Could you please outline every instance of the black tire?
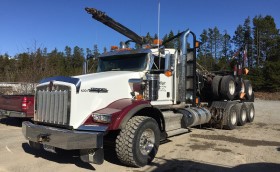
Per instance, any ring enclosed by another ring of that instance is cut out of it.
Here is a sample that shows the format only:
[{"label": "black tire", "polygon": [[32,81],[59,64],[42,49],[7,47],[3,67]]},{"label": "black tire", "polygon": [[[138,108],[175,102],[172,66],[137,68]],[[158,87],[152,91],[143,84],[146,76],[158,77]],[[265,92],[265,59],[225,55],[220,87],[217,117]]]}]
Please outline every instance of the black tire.
[{"label": "black tire", "polygon": [[213,99],[216,100],[220,99],[220,93],[219,95],[220,91],[220,84],[222,77],[223,76],[215,76],[212,81],[212,89]]},{"label": "black tire", "polygon": [[248,113],[247,114],[247,122],[253,122],[254,121],[255,113],[254,104],[252,103],[247,103],[249,102],[245,103],[247,108]]},{"label": "black tire", "polygon": [[226,110],[226,113],[227,111],[225,118],[226,116],[226,124],[224,126],[225,129],[232,130],[236,128],[238,119],[238,110],[235,104],[233,104],[229,106]]},{"label": "black tire", "polygon": [[239,103],[235,105],[237,109],[238,113],[238,120],[237,124],[238,126],[242,126],[246,124],[247,120],[248,113],[246,105],[243,103]]},{"label": "black tire", "polygon": [[[157,122],[153,118],[144,116],[135,116],[129,120],[124,129],[122,129],[117,137],[116,142],[116,151],[118,159],[123,163],[129,166],[140,167],[144,166],[150,163],[154,158],[158,150],[160,138],[160,131]],[[140,148],[141,141],[146,146],[150,146],[147,149],[151,148],[151,150],[146,152],[145,153],[146,149]],[[151,132],[150,134],[151,138],[148,138],[144,135],[146,131]],[[152,138],[154,135],[154,141]],[[153,143],[148,145],[147,143]]]},{"label": "black tire", "polygon": [[236,94],[235,95],[236,90],[236,87],[235,82],[233,77],[229,75],[225,76],[223,76],[221,82],[221,86],[219,87],[221,87],[220,91],[222,96],[223,96],[224,99],[233,100]]},{"label": "black tire", "polygon": [[245,90],[245,94],[246,100],[252,100],[254,96],[253,95],[253,91],[251,83],[249,80],[244,80]]},{"label": "black tire", "polygon": [[254,94],[254,90],[252,93],[251,99],[249,99],[250,102],[254,102],[255,97]]}]

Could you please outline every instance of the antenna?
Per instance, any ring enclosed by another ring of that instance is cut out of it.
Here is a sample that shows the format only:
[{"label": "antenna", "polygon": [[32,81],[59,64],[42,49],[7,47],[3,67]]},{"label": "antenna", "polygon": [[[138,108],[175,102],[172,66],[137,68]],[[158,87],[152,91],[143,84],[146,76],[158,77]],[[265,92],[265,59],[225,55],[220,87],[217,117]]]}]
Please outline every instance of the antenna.
[{"label": "antenna", "polygon": [[160,28],[160,0],[158,0],[158,50],[159,48],[159,44],[160,34],[159,36]]}]

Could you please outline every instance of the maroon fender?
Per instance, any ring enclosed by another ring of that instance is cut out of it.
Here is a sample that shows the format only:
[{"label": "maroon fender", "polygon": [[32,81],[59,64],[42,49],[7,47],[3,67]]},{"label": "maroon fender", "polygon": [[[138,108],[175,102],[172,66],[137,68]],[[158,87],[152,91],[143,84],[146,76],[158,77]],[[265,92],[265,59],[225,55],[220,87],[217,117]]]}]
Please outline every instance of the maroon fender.
[{"label": "maroon fender", "polygon": [[[129,119],[133,116],[139,111],[145,108],[149,108],[158,114],[161,113],[159,110],[153,107],[152,106],[149,101],[141,100],[134,100],[126,98],[127,99],[121,99],[114,102],[110,104],[106,107],[102,109],[96,111],[93,113],[107,114],[111,114],[111,122],[110,124],[98,123],[94,122],[91,116],[91,114],[83,124],[84,125],[96,124],[109,127],[106,129],[109,130],[116,130],[124,128]],[[161,115],[159,122],[159,123],[162,127],[164,129],[163,117]]]},{"label": "maroon fender", "polygon": [[84,125],[91,124],[105,125],[108,126],[107,130],[112,130],[121,129],[123,126],[121,124],[125,123],[138,111],[142,109],[147,107],[151,107],[150,103],[149,101],[139,100],[133,100],[126,98],[128,99],[121,99],[114,102],[110,104],[106,107],[102,109],[96,111],[93,113],[110,114],[111,114],[111,122],[112,123],[108,124],[97,123],[93,121],[91,115],[87,118],[87,120],[83,123]]},{"label": "maroon fender", "polygon": [[149,101],[139,100],[123,99],[121,99],[114,102],[109,105],[104,109],[101,111],[108,109],[108,110],[113,109],[118,109],[119,111],[115,113],[112,114],[112,123],[111,121],[109,128],[108,126],[108,130],[114,130],[123,128],[128,120],[137,112],[142,109],[148,107],[152,107]]}]

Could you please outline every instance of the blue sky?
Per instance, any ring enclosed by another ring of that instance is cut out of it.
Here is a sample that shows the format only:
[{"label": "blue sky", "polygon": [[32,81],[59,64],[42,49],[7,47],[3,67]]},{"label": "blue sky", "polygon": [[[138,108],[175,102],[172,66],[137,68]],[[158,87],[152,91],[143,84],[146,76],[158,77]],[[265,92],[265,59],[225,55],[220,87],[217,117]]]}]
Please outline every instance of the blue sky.
[{"label": "blue sky", "polygon": [[[0,54],[7,53],[12,56],[21,52],[33,51],[35,47],[40,48],[46,47],[49,52],[55,48],[63,52],[66,45],[73,47],[77,45],[82,48],[89,48],[93,49],[93,45],[98,44],[99,51],[103,51],[103,46],[108,48],[112,45],[119,45],[119,42],[127,40],[125,37],[104,25],[92,19],[90,15],[85,12],[84,7],[93,7],[105,12],[117,21],[126,26],[140,35],[146,35],[147,31],[153,36],[157,31],[158,0],[55,0],[1,0],[0,5]],[[222,31],[227,30],[230,35],[233,35],[234,31],[239,24],[243,24],[244,20],[249,16],[252,18],[260,14],[264,16],[267,15],[274,17],[277,27],[280,28],[280,0],[202,0],[196,1],[192,0],[160,0],[161,11],[160,22],[160,36],[161,38],[171,30],[175,32],[184,30],[189,28],[199,36],[203,29],[212,28],[216,26]]]}]

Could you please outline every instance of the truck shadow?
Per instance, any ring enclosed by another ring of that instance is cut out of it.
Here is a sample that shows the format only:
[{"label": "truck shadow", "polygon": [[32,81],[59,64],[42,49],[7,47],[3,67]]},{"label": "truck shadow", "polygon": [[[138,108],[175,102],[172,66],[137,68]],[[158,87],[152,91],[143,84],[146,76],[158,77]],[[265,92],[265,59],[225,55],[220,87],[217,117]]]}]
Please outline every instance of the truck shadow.
[{"label": "truck shadow", "polygon": [[9,117],[5,117],[0,119],[0,123],[6,125],[18,127],[22,127],[22,122],[24,121],[28,121],[32,122],[33,121],[29,118],[17,118]]},{"label": "truck shadow", "polygon": [[120,162],[117,157],[117,154],[115,150],[115,147],[111,147],[111,146],[104,145],[104,159],[109,162],[116,165],[125,166],[125,165]]},{"label": "truck shadow", "polygon": [[[156,158],[155,162],[154,162],[149,166],[143,168],[144,170],[142,171],[159,172],[252,172],[274,172],[279,171],[280,167],[280,164],[270,163],[261,163],[243,164],[232,167],[219,165],[220,164],[212,164],[204,162],[199,162],[184,160],[169,160],[158,158]],[[157,161],[165,161],[165,163],[157,163]]]},{"label": "truck shadow", "polygon": [[79,152],[77,151],[66,151],[66,150],[57,154],[49,152],[42,150],[38,150],[31,148],[29,144],[27,143],[22,143],[22,147],[25,152],[29,154],[34,155],[35,158],[41,157],[42,158],[51,161],[64,164],[74,164],[78,167],[90,170],[95,170],[95,169],[91,164],[83,162],[80,158],[79,156]]}]

